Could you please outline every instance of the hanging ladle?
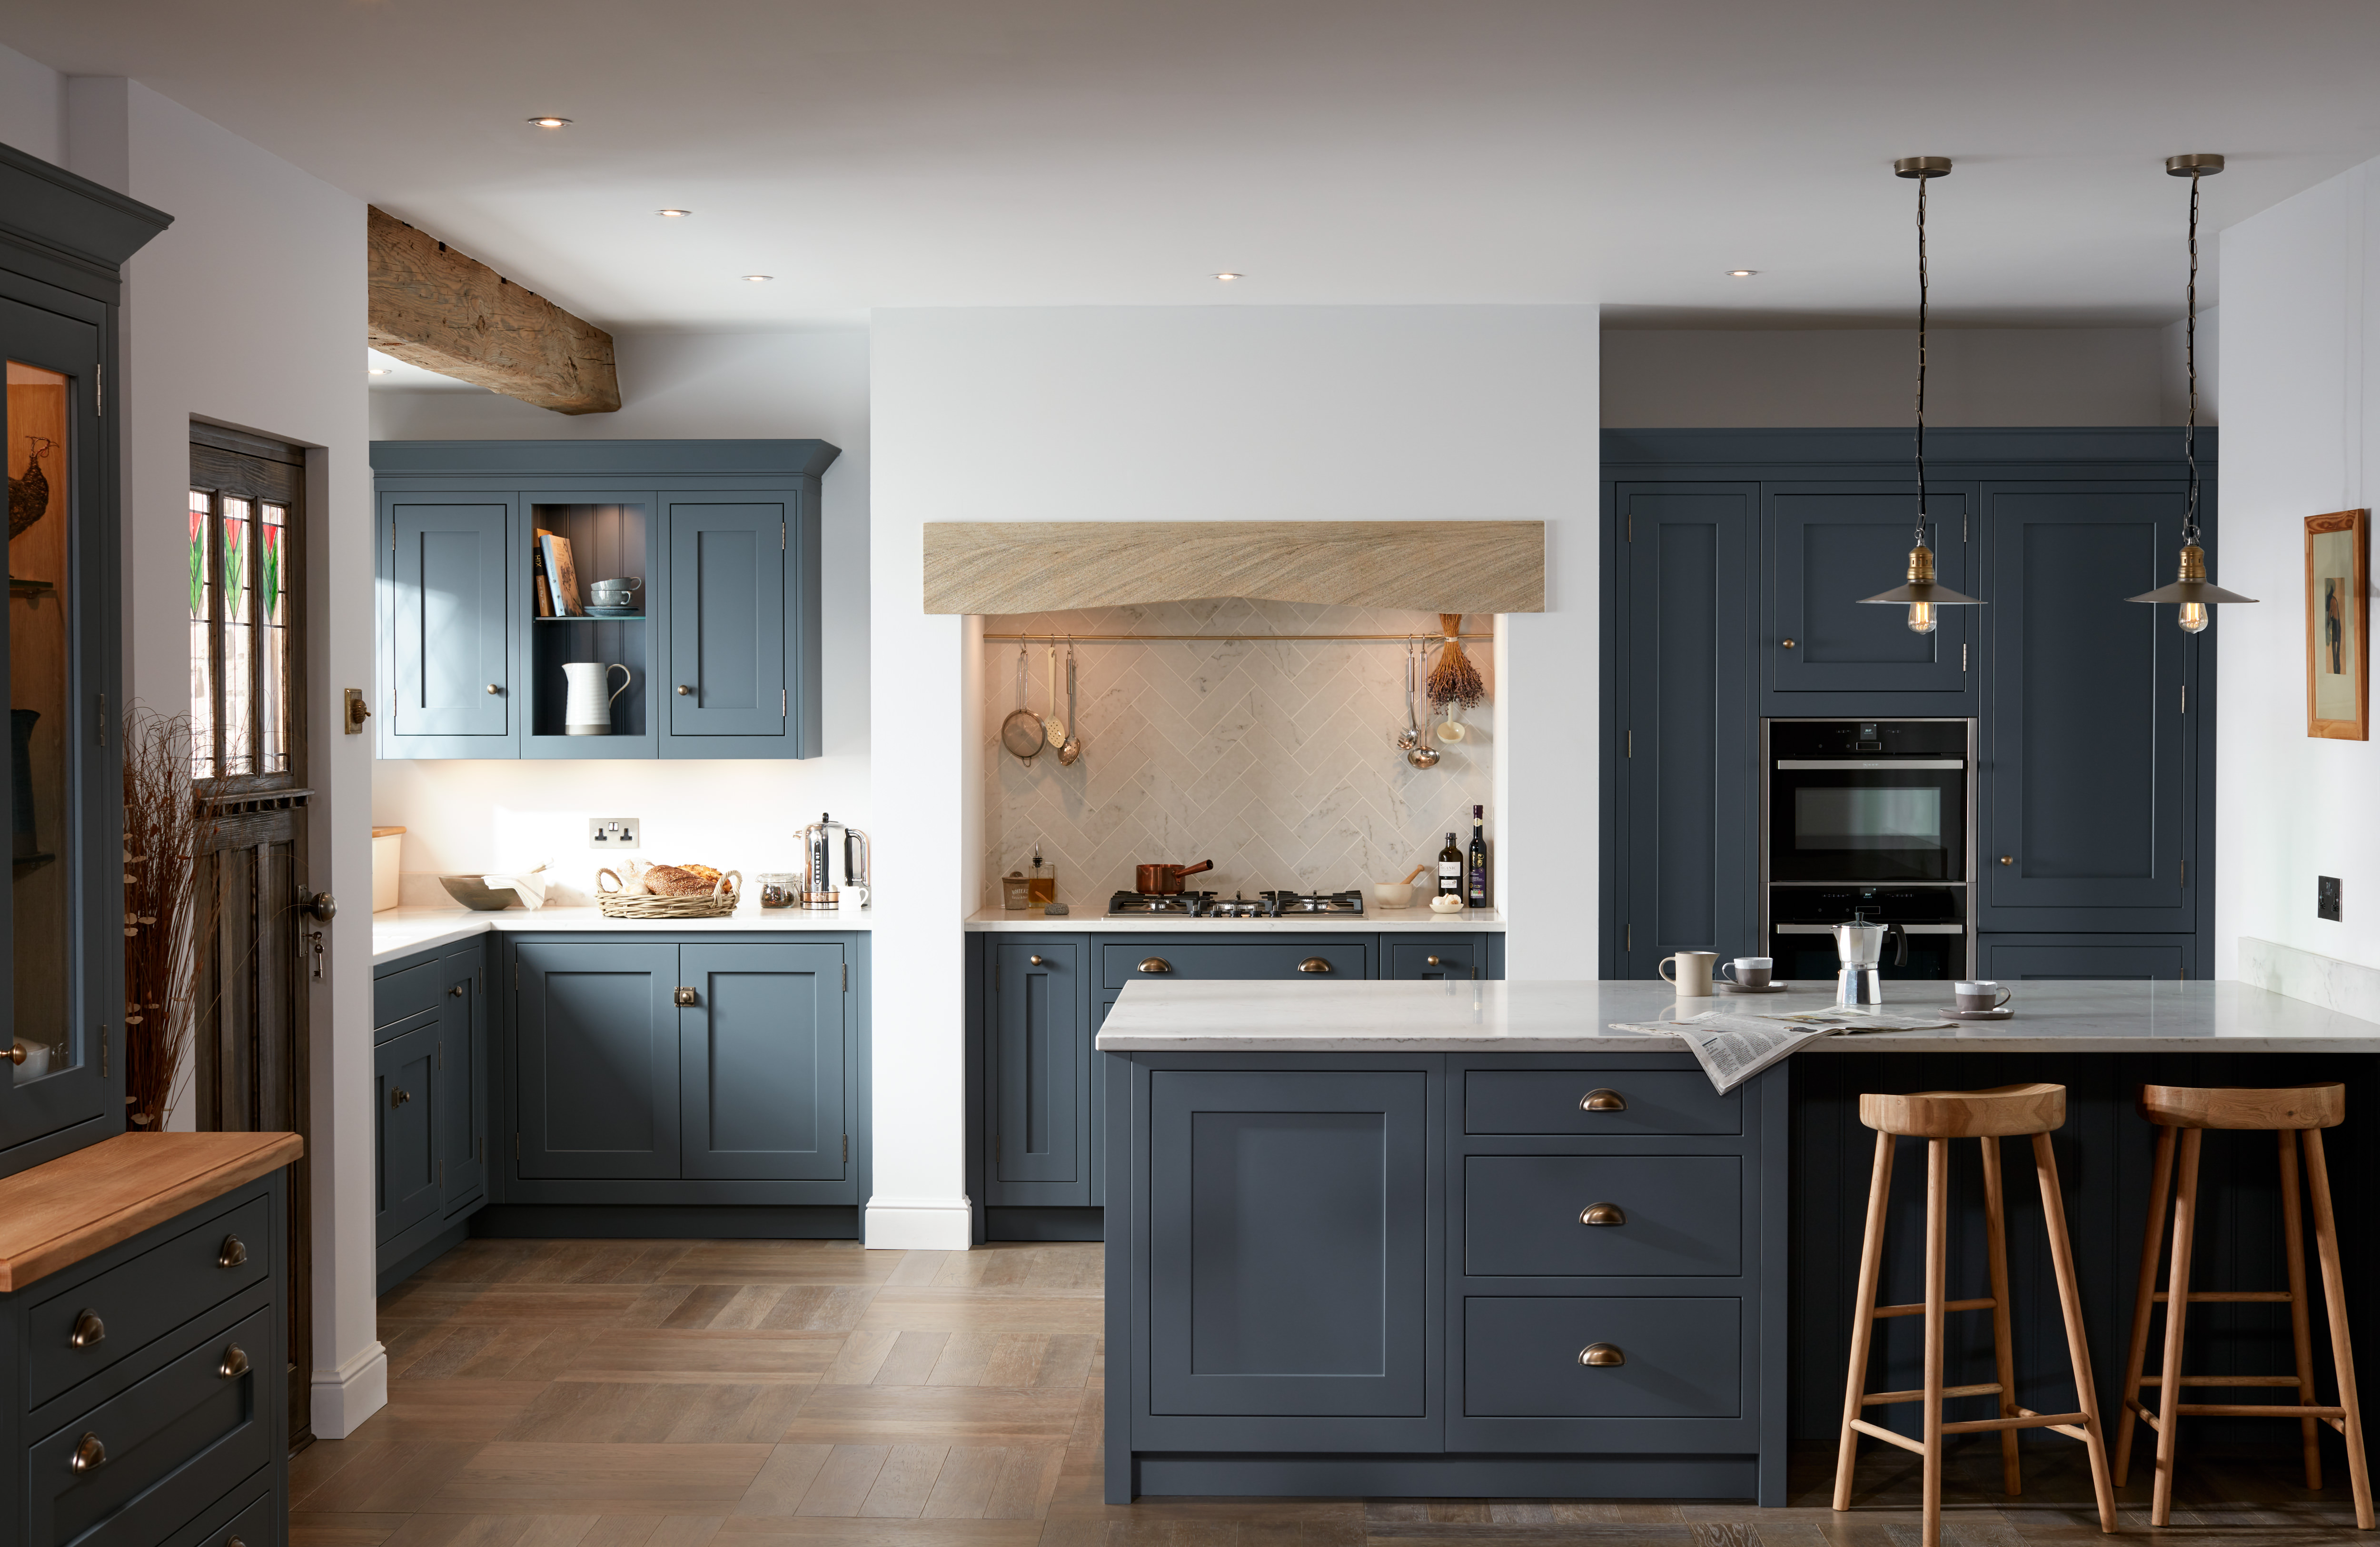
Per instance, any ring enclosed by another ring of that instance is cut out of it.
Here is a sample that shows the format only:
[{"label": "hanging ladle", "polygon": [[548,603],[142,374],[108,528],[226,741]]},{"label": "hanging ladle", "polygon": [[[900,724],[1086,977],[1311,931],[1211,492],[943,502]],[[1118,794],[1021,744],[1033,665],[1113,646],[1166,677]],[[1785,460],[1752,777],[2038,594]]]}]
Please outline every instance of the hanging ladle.
[{"label": "hanging ladle", "polygon": [[1393,743],[1398,750],[1410,751],[1421,745],[1421,734],[1414,712],[1414,703],[1416,649],[1415,641],[1409,639],[1406,642],[1407,651],[1406,676],[1404,686],[1404,705],[1408,713],[1408,724],[1394,734]]},{"label": "hanging ladle", "polygon": [[[1415,696],[1412,680],[1418,673],[1409,673],[1407,702],[1409,723],[1413,725],[1416,745],[1406,751],[1406,761],[1417,769],[1430,769],[1440,761],[1440,754],[1434,749],[1420,741],[1420,734],[1414,703]],[[1415,659],[1419,658],[1419,646],[1415,643]]]},{"label": "hanging ladle", "polygon": [[1053,747],[1061,746],[1067,738],[1068,729],[1066,722],[1059,718],[1056,712],[1056,670],[1057,655],[1054,640],[1049,645],[1047,684],[1050,710],[1043,723],[1048,744]]},{"label": "hanging ladle", "polygon": [[1076,707],[1076,665],[1073,644],[1070,640],[1066,664],[1067,695],[1067,734],[1058,749],[1057,757],[1062,766],[1071,766],[1080,758],[1082,748]]}]

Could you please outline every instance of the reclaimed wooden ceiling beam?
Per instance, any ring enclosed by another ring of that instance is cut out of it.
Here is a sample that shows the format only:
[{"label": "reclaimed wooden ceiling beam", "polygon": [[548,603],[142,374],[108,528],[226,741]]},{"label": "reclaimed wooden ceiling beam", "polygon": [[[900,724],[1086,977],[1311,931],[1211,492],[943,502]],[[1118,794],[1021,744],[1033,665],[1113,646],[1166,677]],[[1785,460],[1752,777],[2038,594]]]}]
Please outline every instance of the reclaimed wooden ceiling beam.
[{"label": "reclaimed wooden ceiling beam", "polygon": [[924,527],[924,610],[929,614],[1014,614],[1220,598],[1477,614],[1541,612],[1545,608],[1544,522],[1530,520],[1336,521],[1250,520],[1176,522],[929,522]]},{"label": "reclaimed wooden ceiling beam", "polygon": [[368,336],[370,347],[400,359],[553,411],[572,415],[617,411],[622,407],[610,335],[378,208],[368,209],[370,273]]}]

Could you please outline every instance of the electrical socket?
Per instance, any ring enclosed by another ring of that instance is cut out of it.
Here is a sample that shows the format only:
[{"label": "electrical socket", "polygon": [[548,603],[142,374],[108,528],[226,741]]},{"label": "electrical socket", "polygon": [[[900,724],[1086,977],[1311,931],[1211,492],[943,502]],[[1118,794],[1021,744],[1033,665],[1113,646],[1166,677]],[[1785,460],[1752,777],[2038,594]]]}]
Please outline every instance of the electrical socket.
[{"label": "electrical socket", "polygon": [[641,820],[632,817],[589,818],[589,840],[590,848],[600,850],[616,850],[636,849],[641,847]]},{"label": "electrical socket", "polygon": [[2338,878],[2322,876],[2317,878],[2317,916],[2324,920],[2338,921],[2342,919],[2341,897],[2341,883]]}]

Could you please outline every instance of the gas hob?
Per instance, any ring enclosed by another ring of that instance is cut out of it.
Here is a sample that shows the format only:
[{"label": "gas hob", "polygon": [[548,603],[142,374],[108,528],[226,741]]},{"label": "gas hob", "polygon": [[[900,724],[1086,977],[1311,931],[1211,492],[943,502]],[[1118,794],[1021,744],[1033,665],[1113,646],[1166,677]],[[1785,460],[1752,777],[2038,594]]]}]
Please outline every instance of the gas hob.
[{"label": "gas hob", "polygon": [[1354,890],[1326,893],[1305,893],[1285,890],[1267,890],[1253,898],[1239,894],[1226,899],[1214,892],[1184,892],[1174,894],[1113,893],[1106,911],[1108,917],[1154,917],[1188,920],[1269,919],[1330,916],[1361,916],[1365,911],[1362,893]]}]

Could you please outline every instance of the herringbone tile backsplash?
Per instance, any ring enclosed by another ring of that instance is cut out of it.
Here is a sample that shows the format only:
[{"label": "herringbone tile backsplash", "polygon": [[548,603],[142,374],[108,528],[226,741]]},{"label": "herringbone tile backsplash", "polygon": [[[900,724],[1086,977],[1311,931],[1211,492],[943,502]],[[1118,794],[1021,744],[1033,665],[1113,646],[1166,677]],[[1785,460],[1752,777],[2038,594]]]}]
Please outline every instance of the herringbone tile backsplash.
[{"label": "herringbone tile backsplash", "polygon": [[[1028,867],[1036,846],[1059,873],[1059,897],[1080,912],[1099,910],[1110,892],[1132,887],[1135,863],[1214,861],[1215,871],[1187,884],[1229,895],[1270,888],[1342,889],[1395,878],[1434,857],[1450,829],[1467,844],[1473,805],[1490,805],[1489,704],[1463,713],[1467,737],[1453,745],[1430,737],[1442,758],[1432,770],[1412,768],[1391,739],[1404,721],[1405,648],[1394,641],[1308,642],[1271,639],[1287,633],[1434,633],[1436,615],[1220,601],[986,618],[986,633],[1219,635],[1196,640],[1076,644],[1078,761],[1062,767],[1052,748],[1024,763],[1000,747],[1000,724],[1020,705],[1046,714],[1050,704],[1045,646],[986,642],[986,907],[1001,906],[998,877]],[[1488,640],[1464,646],[1495,693]],[[1064,714],[1064,646],[1060,646],[1056,694]],[[1497,813],[1488,809],[1491,882]],[[1491,620],[1477,616],[1465,628],[1485,634]]]}]

